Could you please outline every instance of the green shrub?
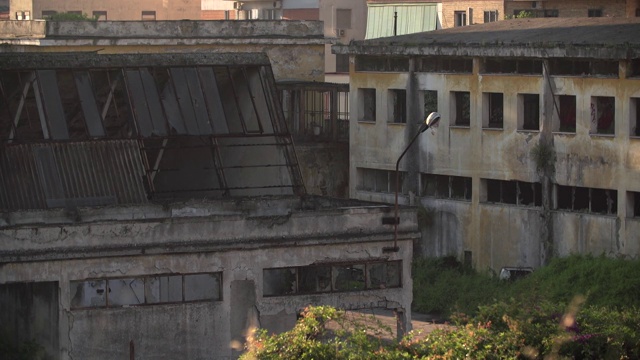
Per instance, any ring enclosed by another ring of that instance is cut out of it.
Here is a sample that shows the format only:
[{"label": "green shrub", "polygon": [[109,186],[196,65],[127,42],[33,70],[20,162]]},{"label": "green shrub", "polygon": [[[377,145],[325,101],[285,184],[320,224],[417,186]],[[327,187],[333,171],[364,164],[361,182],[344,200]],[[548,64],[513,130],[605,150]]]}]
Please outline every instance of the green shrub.
[{"label": "green shrub", "polygon": [[46,20],[51,21],[96,21],[99,19],[96,17],[90,17],[86,14],[64,13],[57,13],[46,17]]}]

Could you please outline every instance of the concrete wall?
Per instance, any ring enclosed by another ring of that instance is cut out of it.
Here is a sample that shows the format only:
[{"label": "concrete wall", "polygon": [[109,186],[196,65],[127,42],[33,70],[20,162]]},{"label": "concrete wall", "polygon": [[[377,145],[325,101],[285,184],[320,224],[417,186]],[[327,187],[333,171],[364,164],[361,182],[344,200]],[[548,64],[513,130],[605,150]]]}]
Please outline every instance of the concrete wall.
[{"label": "concrete wall", "polygon": [[[416,73],[413,78],[407,73],[351,72],[350,195],[355,198],[393,203],[393,193],[375,193],[358,189],[358,168],[381,169],[391,171],[417,125],[390,123],[389,89],[411,89],[415,83],[415,91],[438,90],[438,111],[443,115],[439,126],[422,134],[401,164],[400,170],[418,173],[471,177],[473,192],[470,201],[423,198],[418,200],[433,217],[423,230],[423,241],[417,252],[428,256],[456,255],[462,259],[464,251],[470,251],[476,268],[499,271],[502,266],[526,266],[537,267],[543,264],[546,224],[540,216],[552,219],[551,233],[555,255],[566,255],[574,252],[612,255],[638,258],[640,239],[631,231],[638,225],[628,210],[627,191],[639,192],[640,172],[635,153],[639,145],[637,137],[630,136],[631,98],[640,97],[637,78],[625,79],[621,70],[621,78],[551,76],[548,82],[543,76],[493,75],[480,73],[480,59],[475,59],[473,74]],[[551,184],[617,190],[617,215],[584,214],[558,211],[545,215],[542,207],[523,207],[487,203],[483,179],[515,180],[533,183],[543,181],[542,174],[537,171],[532,149],[542,141],[543,132],[548,135],[556,155]],[[577,103],[577,128],[575,134],[552,132],[553,102],[547,83],[552,83],[553,95],[575,94]],[[591,134],[591,96],[615,96],[615,135]],[[541,94],[540,131],[518,131],[518,94]],[[482,129],[483,93],[502,92],[504,99],[504,124],[502,129]],[[452,91],[469,91],[471,95],[471,125],[466,127],[453,126],[454,111]],[[376,88],[376,122],[362,122],[358,92],[362,88]],[[415,124],[426,115],[419,112],[409,121]],[[412,202],[411,196],[400,194],[399,203]],[[415,107],[413,100],[408,100],[408,108]],[[419,194],[419,188],[409,188],[415,194]]]},{"label": "concrete wall", "polygon": [[[505,14],[505,4],[506,4],[512,1],[496,0],[482,0],[460,1],[446,1],[442,1],[442,15],[441,22],[442,28],[450,28],[455,26],[455,12],[462,11],[467,12],[467,25],[480,24],[484,23],[484,11],[498,11],[498,20],[503,20]],[[530,5],[530,1],[525,4]],[[516,3],[520,5],[524,3]]]},{"label": "concrete wall", "polygon": [[336,143],[338,144],[313,144],[305,143],[303,144],[296,144],[296,152],[307,192],[310,194],[344,198],[348,197],[349,175],[348,171],[349,167],[349,151],[348,144]]},{"label": "concrete wall", "polygon": [[[327,37],[336,37],[338,43],[348,44],[352,39],[359,40],[363,40],[366,32],[367,14],[367,7],[365,1],[351,0],[320,0],[320,20],[324,22],[324,32]],[[351,9],[352,18],[351,19],[351,28],[344,29],[344,36],[336,31],[337,27],[336,20],[336,9]],[[336,71],[336,55],[331,53],[330,45],[327,45],[325,52],[326,73],[332,73]]]},{"label": "concrete wall", "polygon": [[[398,252],[384,252],[383,247],[392,246],[393,228],[382,224],[382,218],[388,215],[389,207],[319,198],[308,200],[275,199],[237,199],[224,202],[203,202],[130,208],[81,209],[82,223],[64,225],[64,211],[31,212],[31,217],[13,213],[3,217],[12,224],[3,224],[0,231],[3,270],[0,274],[0,284],[36,281],[56,281],[59,285],[59,346],[61,359],[102,359],[125,358],[129,353],[129,343],[134,342],[136,358],[143,359],[171,358],[224,359],[236,357],[242,348],[241,341],[249,325],[254,323],[272,330],[284,330],[294,323],[298,313],[309,304],[324,304],[350,309],[369,308],[410,309],[412,296],[411,270],[412,242],[418,236],[414,209],[402,209]],[[72,309],[71,281],[90,279],[121,278],[155,275],[200,273],[222,271],[222,300],[190,303],[146,305],[106,308]],[[402,287],[374,290],[307,295],[263,297],[263,269],[318,264],[343,263],[402,259]],[[50,225],[32,225],[39,221],[47,221]],[[308,220],[297,218],[294,211]]]}]

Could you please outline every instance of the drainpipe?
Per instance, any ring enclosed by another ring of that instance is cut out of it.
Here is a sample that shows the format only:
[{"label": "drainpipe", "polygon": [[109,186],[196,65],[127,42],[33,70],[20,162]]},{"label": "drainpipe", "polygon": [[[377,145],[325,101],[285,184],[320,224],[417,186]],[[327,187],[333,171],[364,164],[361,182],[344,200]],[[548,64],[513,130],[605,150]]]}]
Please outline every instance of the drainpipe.
[{"label": "drainpipe", "polygon": [[393,35],[396,36],[397,36],[397,12],[394,12],[394,18],[393,31]]}]

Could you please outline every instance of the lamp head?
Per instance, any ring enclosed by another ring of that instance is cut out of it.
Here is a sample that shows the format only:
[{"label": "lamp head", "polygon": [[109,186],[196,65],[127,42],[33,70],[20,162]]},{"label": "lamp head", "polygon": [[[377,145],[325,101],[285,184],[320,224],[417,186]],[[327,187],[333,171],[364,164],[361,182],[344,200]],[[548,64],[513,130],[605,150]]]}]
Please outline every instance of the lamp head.
[{"label": "lamp head", "polygon": [[431,112],[425,120],[424,123],[421,128],[421,132],[425,131],[430,127],[437,125],[441,118],[440,114],[436,112]]}]

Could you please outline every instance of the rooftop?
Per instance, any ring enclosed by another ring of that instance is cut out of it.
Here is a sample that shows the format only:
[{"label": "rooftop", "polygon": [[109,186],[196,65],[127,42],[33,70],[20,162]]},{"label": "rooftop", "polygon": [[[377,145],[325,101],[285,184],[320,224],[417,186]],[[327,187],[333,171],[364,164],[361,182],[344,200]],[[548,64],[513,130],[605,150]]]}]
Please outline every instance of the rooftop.
[{"label": "rooftop", "polygon": [[360,41],[355,41],[348,45],[333,45],[333,52],[339,54],[359,54],[432,55],[475,56],[522,56],[553,57],[564,56],[615,59],[640,58],[640,18],[526,18],[508,20],[476,25],[446,29],[400,36]]}]

